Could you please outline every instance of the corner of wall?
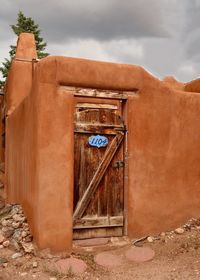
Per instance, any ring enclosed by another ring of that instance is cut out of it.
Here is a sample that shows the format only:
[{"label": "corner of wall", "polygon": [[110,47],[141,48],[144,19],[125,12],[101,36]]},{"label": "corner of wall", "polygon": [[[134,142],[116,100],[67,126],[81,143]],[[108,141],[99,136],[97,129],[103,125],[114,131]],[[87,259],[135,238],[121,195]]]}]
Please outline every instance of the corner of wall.
[{"label": "corner of wall", "polygon": [[[29,95],[31,90],[34,68],[34,63],[37,58],[37,54],[35,42],[34,35],[30,33],[21,33],[18,38],[16,50],[16,54],[12,62],[8,77],[6,84],[6,93],[5,91],[6,98],[7,114],[11,114],[15,109],[21,103],[25,97]],[[23,83],[21,82],[23,78]]]}]

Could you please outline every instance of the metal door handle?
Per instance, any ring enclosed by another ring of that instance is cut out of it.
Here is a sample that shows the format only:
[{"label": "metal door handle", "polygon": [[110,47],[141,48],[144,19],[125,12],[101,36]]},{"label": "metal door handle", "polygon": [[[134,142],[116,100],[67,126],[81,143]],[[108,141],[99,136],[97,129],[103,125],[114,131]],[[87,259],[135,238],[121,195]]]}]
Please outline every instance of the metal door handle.
[{"label": "metal door handle", "polygon": [[124,161],[120,160],[118,162],[117,160],[114,164],[114,168],[119,168],[124,167]]}]

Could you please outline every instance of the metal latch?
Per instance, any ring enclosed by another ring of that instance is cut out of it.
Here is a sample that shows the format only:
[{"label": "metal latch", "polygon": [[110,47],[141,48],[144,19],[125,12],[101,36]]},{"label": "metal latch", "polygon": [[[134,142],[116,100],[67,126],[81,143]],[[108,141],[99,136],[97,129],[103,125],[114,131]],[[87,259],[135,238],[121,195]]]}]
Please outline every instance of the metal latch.
[{"label": "metal latch", "polygon": [[124,161],[120,160],[118,162],[117,160],[114,164],[114,168],[119,168],[124,167]]}]

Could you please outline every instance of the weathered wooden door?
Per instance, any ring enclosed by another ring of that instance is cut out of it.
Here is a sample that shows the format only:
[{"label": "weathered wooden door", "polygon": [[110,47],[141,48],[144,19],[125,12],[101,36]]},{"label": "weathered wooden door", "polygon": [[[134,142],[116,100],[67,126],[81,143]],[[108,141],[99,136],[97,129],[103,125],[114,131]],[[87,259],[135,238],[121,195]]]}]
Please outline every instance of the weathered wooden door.
[{"label": "weathered wooden door", "polygon": [[122,104],[120,100],[106,100],[91,98],[79,98],[76,103],[75,116],[75,164],[74,168],[75,172],[74,183],[74,239],[97,237],[104,236],[119,236],[123,234],[124,214],[124,141],[125,132],[124,123],[122,117]]}]

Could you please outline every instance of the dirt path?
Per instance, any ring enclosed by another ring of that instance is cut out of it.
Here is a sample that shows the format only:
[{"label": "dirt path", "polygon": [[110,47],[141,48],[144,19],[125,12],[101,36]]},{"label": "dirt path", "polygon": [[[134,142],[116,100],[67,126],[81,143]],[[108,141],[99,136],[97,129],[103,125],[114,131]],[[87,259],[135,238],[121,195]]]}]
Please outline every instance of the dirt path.
[{"label": "dirt path", "polygon": [[[7,248],[0,249],[1,260],[3,258],[7,259],[6,263],[0,265],[0,279],[4,280],[27,279],[39,279],[43,280],[48,279],[75,279],[102,280],[106,279],[125,280],[135,279],[142,280],[161,280],[180,280],[187,279],[192,280],[200,279],[200,230],[195,228],[187,232],[186,230],[182,235],[172,234],[167,235],[159,240],[156,240],[150,243],[148,241],[142,242],[142,245],[150,247],[155,251],[155,257],[151,261],[140,263],[129,261],[124,258],[122,265],[115,267],[108,268],[100,266],[94,262],[95,256],[98,253],[92,248],[86,249],[91,251],[90,252],[86,251],[74,255],[76,258],[84,260],[87,265],[87,269],[81,276],[77,276],[70,271],[66,275],[52,268],[52,264],[62,257],[59,256],[55,257],[47,254],[45,258],[29,255],[22,256],[16,259],[12,259],[13,251]],[[99,251],[107,250],[113,255],[123,257],[131,245],[127,244],[126,246],[109,249],[109,246],[104,247]]]},{"label": "dirt path", "polygon": [[[70,256],[65,254],[59,255],[53,255],[47,250],[38,252],[35,248],[32,242],[32,237],[25,217],[23,213],[22,208],[18,205],[2,205],[0,211],[0,280],[36,279],[43,280],[73,279],[104,280],[132,280],[130,279],[139,280],[195,280],[200,279],[200,219],[192,219],[180,228],[175,230],[175,232],[163,233],[156,237],[150,237],[136,244],[137,246],[133,246],[133,241],[123,238],[102,239],[90,240],[82,242],[74,242],[73,254]],[[131,251],[137,252],[136,259],[132,260],[126,254]],[[138,262],[138,255],[144,259],[148,256],[151,260],[143,262]]]}]

